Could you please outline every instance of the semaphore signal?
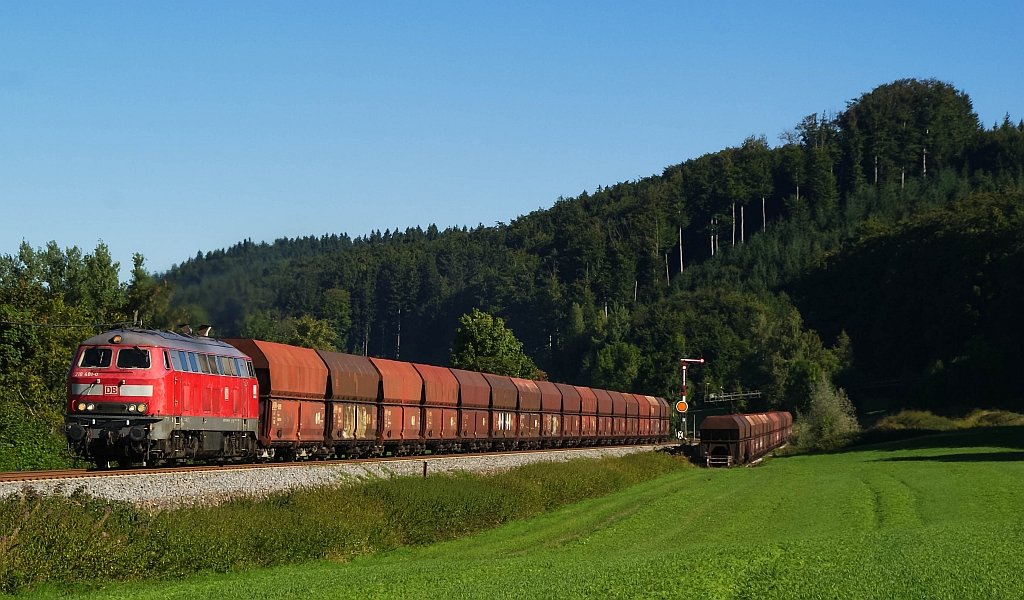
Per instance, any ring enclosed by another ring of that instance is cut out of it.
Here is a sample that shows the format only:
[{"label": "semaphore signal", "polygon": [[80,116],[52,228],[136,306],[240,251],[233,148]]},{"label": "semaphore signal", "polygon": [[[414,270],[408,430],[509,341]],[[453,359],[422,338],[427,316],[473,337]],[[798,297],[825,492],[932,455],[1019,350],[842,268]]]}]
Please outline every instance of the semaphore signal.
[{"label": "semaphore signal", "polygon": [[681,390],[681,397],[680,401],[676,403],[675,408],[682,416],[684,428],[683,437],[686,438],[686,413],[689,407],[687,401],[686,375],[688,364],[704,364],[705,360],[702,358],[697,359],[685,358],[680,359],[682,379]]}]

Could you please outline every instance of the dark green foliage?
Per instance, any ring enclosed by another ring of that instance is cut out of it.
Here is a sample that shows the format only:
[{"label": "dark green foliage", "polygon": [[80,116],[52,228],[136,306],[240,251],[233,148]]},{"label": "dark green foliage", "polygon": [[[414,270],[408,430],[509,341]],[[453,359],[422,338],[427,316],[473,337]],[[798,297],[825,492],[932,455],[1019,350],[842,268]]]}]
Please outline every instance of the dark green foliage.
[{"label": "dark green foliage", "polygon": [[[1015,125],[1007,118],[991,130],[981,127],[967,95],[942,81],[906,79],[883,85],[850,102],[841,113],[809,115],[783,136],[783,145],[771,149],[763,137],[750,136],[742,144],[667,167],[661,174],[586,192],[495,227],[387,231],[353,239],[343,235],[277,241],[272,245],[243,244],[191,260],[167,274],[179,286],[174,302],[205,307],[225,335],[270,313],[278,322],[308,314],[345,327],[324,290],[347,291],[350,323],[340,345],[349,352],[443,364],[459,316],[476,307],[503,318],[536,362],[552,379],[668,396],[678,391],[678,358],[684,353],[714,358],[714,365],[695,374],[703,385],[766,391],[766,405],[802,406],[812,380],[833,375],[847,363],[824,351],[816,333],[805,328],[798,312],[776,308],[758,309],[775,340],[769,349],[750,324],[703,301],[695,314],[686,294],[752,303],[774,308],[791,304],[781,291],[807,299],[805,279],[848,241],[946,205],[977,190],[1015,191],[1024,183],[1024,123]],[[853,347],[857,361],[876,344],[837,310],[809,322],[830,345],[845,328],[844,352]],[[722,318],[720,330],[699,340],[678,327],[682,319],[694,323]],[[872,363],[846,372],[846,378],[877,379]],[[628,327],[611,324],[615,310],[626,311]],[[905,335],[889,337],[888,345],[899,344]],[[873,280],[862,282],[861,290],[872,290]],[[801,299],[800,310],[815,311]]]},{"label": "dark green foliage", "polygon": [[451,364],[456,368],[522,378],[543,378],[530,358],[523,353],[522,344],[515,336],[512,331],[506,328],[502,319],[493,317],[474,308],[471,313],[465,315],[461,318],[453,340],[450,358]]},{"label": "dark green foliage", "polygon": [[325,319],[316,319],[307,315],[291,321],[290,335],[286,343],[297,346],[329,351],[336,351],[335,343],[337,339],[337,334],[331,322]]},{"label": "dark green foliage", "polygon": [[1024,323],[1019,316],[1024,285],[1024,193],[990,194],[979,193],[945,207],[918,214],[889,228],[868,224],[861,229],[861,235],[795,285],[805,316],[828,337],[841,325],[855,341],[853,351],[860,368],[871,372],[873,378],[906,377],[913,383],[921,406],[1000,406],[1013,409],[1024,407],[1024,398],[1011,377],[1024,357],[1019,340],[1024,339]]},{"label": "dark green foliage", "polygon": [[347,335],[352,323],[351,318],[351,297],[349,291],[338,288],[333,288],[325,291],[324,311],[323,312],[325,320],[329,323],[335,335],[333,344],[342,348],[347,347]]},{"label": "dark green foliage", "polygon": [[0,470],[54,468],[71,465],[63,434],[63,417],[66,398],[66,379],[72,355],[80,341],[102,330],[89,324],[119,322],[132,319],[136,314],[147,325],[170,326],[182,312],[167,308],[173,288],[165,281],[159,282],[144,270],[144,258],[136,253],[131,281],[126,284],[118,281],[119,264],[112,261],[105,245],[101,241],[91,255],[75,247],[62,250],[52,241],[44,248],[34,249],[24,242],[16,255],[0,255],[0,320],[28,324],[55,325],[86,325],[82,327],[58,327],[0,324]]},{"label": "dark green foliage", "polygon": [[127,285],[124,312],[130,315],[144,326],[159,329],[174,329],[180,322],[184,322],[188,319],[182,310],[170,311],[169,304],[174,288],[165,279],[158,281],[144,269],[144,257],[136,252],[133,256],[133,266],[131,282]]},{"label": "dark green foliage", "polygon": [[[63,432],[63,410],[65,399],[65,381],[72,353],[82,335],[92,335],[94,328],[77,329],[0,324],[0,470],[64,467],[70,465],[70,458],[64,449]],[[24,323],[90,323],[94,315],[102,316],[117,315],[116,308],[100,307],[92,300],[79,306],[69,306],[64,299],[65,293],[82,299],[85,287],[78,284],[78,276],[69,274],[86,268],[77,248],[63,254],[53,243],[44,251],[35,251],[23,244],[19,257],[0,256],[0,320]],[[89,264],[95,266],[99,261],[87,256]]]},{"label": "dark green foliage", "polygon": [[732,391],[761,390],[765,394],[762,400],[740,409],[780,408],[788,410],[804,410],[809,397],[811,381],[825,377],[829,378],[843,367],[844,350],[825,348],[816,334],[805,329],[800,314],[784,294],[754,293],[717,288],[702,288],[692,292],[682,291],[638,313],[635,320],[637,345],[653,350],[643,355],[639,384],[643,388],[678,390],[678,356],[703,356],[708,362],[696,375],[691,385],[702,396],[706,385],[712,393],[721,389]]},{"label": "dark green foliage", "polygon": [[247,314],[245,318],[239,333],[240,337],[280,343],[285,343],[289,336],[289,329],[287,323],[283,323],[274,318],[269,311],[254,311]]},{"label": "dark green foliage", "polygon": [[[117,282],[117,268],[101,243],[92,254],[51,244],[37,251],[24,244],[17,256],[0,259],[0,310],[12,320],[90,322],[139,318],[151,326],[212,323],[219,337],[238,335],[432,364],[446,364],[460,317],[475,308],[502,318],[529,357],[553,380],[672,397],[679,391],[678,358],[704,356],[711,363],[692,372],[698,395],[705,390],[762,390],[762,401],[735,408],[806,407],[811,382],[834,376],[856,403],[877,400],[953,409],[974,406],[1021,407],[1022,391],[1009,380],[1019,359],[1020,320],[1012,309],[1020,299],[1019,220],[1008,205],[1024,190],[1024,123],[1004,119],[989,130],[980,124],[967,95],[942,81],[907,79],[883,85],[855,99],[839,114],[809,114],[772,149],[762,136],[667,168],[660,174],[596,189],[493,227],[388,230],[353,239],[344,234],[276,241],[272,244],[241,243],[229,249],[200,254],[157,279],[146,272],[139,255],[129,284]],[[0,388],[56,430],[62,405],[65,362],[76,341],[93,333],[88,329],[55,334],[0,327],[0,376],[15,383]],[[898,378],[896,388],[871,387]]]},{"label": "dark green foliage", "polygon": [[460,537],[585,499],[600,496],[684,467],[685,463],[664,453],[642,453],[619,458],[535,464],[492,476],[464,474],[375,480],[346,487],[297,491],[258,501],[236,500],[214,507],[200,507],[150,513],[125,504],[111,504],[80,495],[5,499],[0,502],[0,591],[11,591],[42,582],[66,583],[181,577],[204,571],[221,571],[284,564],[327,558],[338,561],[409,545],[422,545]]},{"label": "dark green foliage", "polygon": [[641,355],[640,349],[629,343],[619,341],[604,345],[597,353],[592,379],[594,385],[606,389],[627,391],[632,389],[639,370]]},{"label": "dark green foliage", "polygon": [[51,469],[60,469],[70,467],[73,461],[66,449],[61,416],[36,410],[26,405],[18,395],[0,391],[0,471]]},{"label": "dark green foliage", "polygon": [[875,172],[877,167],[877,182],[904,183],[907,177],[920,176],[937,167],[961,168],[966,165],[968,152],[976,143],[982,129],[969,97],[949,84],[932,79],[923,81],[903,79],[879,87],[850,104],[839,120],[840,136],[846,141],[849,168],[860,171],[850,176],[852,181],[876,182]]}]

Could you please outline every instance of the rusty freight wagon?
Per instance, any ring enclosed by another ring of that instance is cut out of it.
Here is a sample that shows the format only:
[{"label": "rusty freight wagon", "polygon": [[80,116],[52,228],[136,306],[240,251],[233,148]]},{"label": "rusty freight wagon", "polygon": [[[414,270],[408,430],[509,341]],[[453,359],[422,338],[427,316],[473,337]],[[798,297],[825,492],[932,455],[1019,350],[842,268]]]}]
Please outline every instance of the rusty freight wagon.
[{"label": "rusty freight wagon", "polygon": [[368,455],[377,445],[379,398],[381,379],[379,372],[366,357],[318,350],[317,353],[328,369],[327,390],[327,428],[324,443],[333,448],[336,455],[353,456]]},{"label": "rusty freight wagon", "polygon": [[523,449],[530,448],[541,448],[541,413],[542,395],[536,381],[513,377],[511,379],[518,392],[518,447]]},{"label": "rusty freight wagon", "polygon": [[391,452],[401,454],[420,451],[426,448],[421,434],[423,393],[424,385],[423,379],[412,363],[370,357],[371,362],[381,375],[381,406],[379,416],[379,441],[384,448]]},{"label": "rusty freight wagon", "polygon": [[491,389],[491,412],[491,437],[493,446],[506,451],[515,448],[517,442],[518,428],[517,412],[519,397],[518,389],[510,377],[494,375],[485,373],[484,377]]},{"label": "rusty freight wagon", "polygon": [[276,343],[249,339],[228,339],[224,341],[251,357],[259,389],[259,407],[260,423],[258,441],[262,447],[291,458],[326,455],[328,451],[325,444],[327,416],[326,396],[328,369],[315,350]]},{"label": "rusty freight wagon", "polygon": [[455,376],[459,384],[459,400],[458,404],[459,418],[459,438],[463,448],[475,451],[490,448],[490,413],[489,409],[491,390],[490,386],[482,373],[457,369],[450,369],[451,373]]},{"label": "rusty freight wagon", "polygon": [[783,445],[789,438],[792,426],[792,416],[787,412],[760,413],[707,416],[700,426],[700,456],[706,467],[719,466],[730,467],[736,464],[744,464],[759,459],[773,449]]},{"label": "rusty freight wagon", "polygon": [[598,404],[597,396],[592,388],[581,386],[574,386],[581,399],[581,445],[591,446],[597,443],[599,427]]},{"label": "rusty freight wagon", "polygon": [[459,420],[457,407],[459,398],[459,381],[449,368],[420,364],[413,364],[423,379],[424,400],[422,433],[427,448],[434,452],[454,449],[459,431]]},{"label": "rusty freight wagon", "polygon": [[[668,403],[661,398],[325,351],[251,339],[216,340],[202,335],[124,328],[89,338],[76,351],[69,373],[65,431],[70,450],[102,466],[136,461],[164,463],[197,459],[215,461],[350,457],[371,455],[529,449],[666,441],[668,434]],[[772,414],[751,417],[738,441],[737,460],[758,455],[786,440],[790,418]]]}]

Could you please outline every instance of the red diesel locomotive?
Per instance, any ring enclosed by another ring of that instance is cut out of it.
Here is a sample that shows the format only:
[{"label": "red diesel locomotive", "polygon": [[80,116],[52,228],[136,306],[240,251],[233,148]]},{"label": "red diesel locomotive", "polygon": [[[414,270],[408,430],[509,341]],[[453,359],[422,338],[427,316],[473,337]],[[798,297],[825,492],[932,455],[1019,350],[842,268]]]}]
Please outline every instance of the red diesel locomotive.
[{"label": "red diesel locomotive", "polygon": [[669,405],[664,399],[646,396],[309,349],[250,339],[218,340],[202,336],[132,328],[110,331],[82,342],[69,369],[66,433],[71,450],[104,466],[115,461],[255,460],[279,456],[284,458],[376,455],[469,450],[500,450],[662,442],[669,438]]},{"label": "red diesel locomotive", "polygon": [[163,459],[173,459],[257,456],[258,386],[251,360],[234,346],[206,337],[182,335],[170,332],[124,329],[105,333],[83,341],[76,354],[69,372],[66,435],[76,453],[102,460],[145,460],[154,455]]}]

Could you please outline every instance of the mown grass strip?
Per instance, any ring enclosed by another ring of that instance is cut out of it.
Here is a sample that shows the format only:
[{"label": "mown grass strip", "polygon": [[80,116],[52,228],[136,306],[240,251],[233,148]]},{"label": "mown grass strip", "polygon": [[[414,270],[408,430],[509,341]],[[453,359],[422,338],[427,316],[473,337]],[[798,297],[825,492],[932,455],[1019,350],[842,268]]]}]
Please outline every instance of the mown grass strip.
[{"label": "mown grass strip", "polygon": [[564,463],[536,463],[494,475],[455,474],[373,480],[346,487],[296,491],[260,500],[236,500],[218,506],[149,513],[127,504],[105,502],[80,495],[18,498],[0,502],[0,590],[11,592],[43,583],[61,584],[182,577],[199,573],[287,564],[326,558],[339,561],[401,547],[454,539],[589,498],[597,497],[681,468],[685,463],[664,453],[656,452],[593,460],[580,459]]}]

